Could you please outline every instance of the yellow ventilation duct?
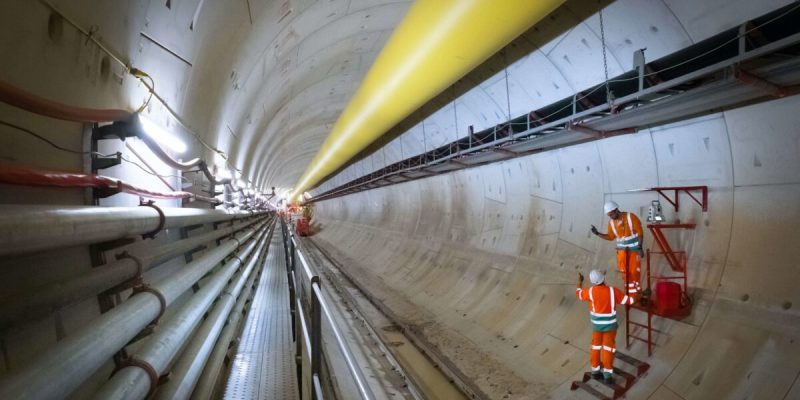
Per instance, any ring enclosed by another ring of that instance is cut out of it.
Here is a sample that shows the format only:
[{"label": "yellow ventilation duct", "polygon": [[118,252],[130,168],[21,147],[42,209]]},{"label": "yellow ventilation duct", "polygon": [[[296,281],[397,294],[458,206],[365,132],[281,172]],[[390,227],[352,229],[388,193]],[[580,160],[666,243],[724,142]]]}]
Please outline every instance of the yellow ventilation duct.
[{"label": "yellow ventilation duct", "polygon": [[362,85],[338,119],[332,131],[293,190],[292,199],[315,185],[328,175],[340,167],[395,125],[498,51],[560,5],[565,0],[417,0],[411,7],[406,17],[396,29],[363,81]]}]

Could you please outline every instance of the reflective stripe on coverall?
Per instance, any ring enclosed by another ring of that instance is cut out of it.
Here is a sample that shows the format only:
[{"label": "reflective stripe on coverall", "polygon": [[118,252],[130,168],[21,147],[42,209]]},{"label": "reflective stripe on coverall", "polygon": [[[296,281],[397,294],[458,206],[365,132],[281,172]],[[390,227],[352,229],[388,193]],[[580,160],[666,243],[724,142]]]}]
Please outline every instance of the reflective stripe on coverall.
[{"label": "reflective stripe on coverall", "polygon": [[641,263],[639,252],[642,248],[642,243],[643,233],[641,223],[635,214],[628,212],[621,212],[620,218],[616,220],[610,219],[608,223],[608,234],[601,236],[607,240],[616,239],[617,257],[617,266],[619,271],[623,274],[629,295],[636,295],[640,290],[640,285],[641,273],[640,269]]},{"label": "reflective stripe on coverall", "polygon": [[617,327],[616,304],[634,304],[634,298],[624,294],[618,289],[601,283],[584,290],[580,286],[576,288],[576,298],[589,302],[590,316],[593,328],[590,352],[590,363],[592,372],[601,371],[601,352],[602,354],[602,372],[609,377],[613,372],[613,362],[616,349],[615,343]]}]

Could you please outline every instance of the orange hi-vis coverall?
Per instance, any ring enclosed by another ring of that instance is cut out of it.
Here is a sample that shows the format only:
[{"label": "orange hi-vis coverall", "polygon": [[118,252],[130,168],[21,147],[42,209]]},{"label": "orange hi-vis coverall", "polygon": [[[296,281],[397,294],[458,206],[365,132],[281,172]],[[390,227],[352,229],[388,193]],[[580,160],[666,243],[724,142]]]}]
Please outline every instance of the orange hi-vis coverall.
[{"label": "orange hi-vis coverall", "polygon": [[606,240],[616,240],[617,256],[617,266],[619,271],[623,274],[627,288],[627,294],[632,295],[637,295],[641,288],[640,283],[641,273],[640,269],[641,265],[641,261],[639,253],[642,249],[643,233],[641,222],[635,214],[628,212],[620,212],[620,217],[616,220],[610,219],[608,223],[608,232],[604,235],[599,235]]},{"label": "orange hi-vis coverall", "polygon": [[590,316],[593,328],[590,352],[590,365],[593,373],[601,370],[601,350],[602,352],[602,373],[609,378],[613,373],[614,354],[616,350],[615,342],[618,325],[616,318],[616,305],[621,304],[634,304],[634,297],[625,295],[618,289],[601,283],[584,290],[579,283],[576,289],[576,298],[589,302]]}]

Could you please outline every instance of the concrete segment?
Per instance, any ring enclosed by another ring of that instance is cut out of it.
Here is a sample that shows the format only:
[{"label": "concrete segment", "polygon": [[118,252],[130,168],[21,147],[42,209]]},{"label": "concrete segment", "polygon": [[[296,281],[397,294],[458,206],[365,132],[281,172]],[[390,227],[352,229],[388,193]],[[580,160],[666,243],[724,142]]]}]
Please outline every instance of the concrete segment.
[{"label": "concrete segment", "polygon": [[[771,115],[800,105],[800,98],[787,98],[637,133],[355,194],[317,203],[317,242],[330,252],[368,292],[393,312],[399,322],[415,329],[487,398],[592,398],[585,391],[570,392],[568,383],[588,369],[589,326],[586,305],[573,299],[576,271],[586,272],[595,265],[608,269],[611,283],[621,285],[614,266],[613,245],[588,234],[590,223],[606,229],[601,203],[611,198],[644,218],[653,193],[627,193],[631,189],[661,185],[709,185],[709,211],[705,214],[684,195],[680,212],[676,214],[662,201],[667,217],[698,223],[697,229],[669,235],[674,246],[688,250],[690,289],[696,300],[692,316],[682,321],[655,318],[657,348],[650,358],[641,342],[625,350],[624,328],[617,334],[618,349],[650,364],[652,369],[628,391],[628,398],[681,399],[732,398],[786,399],[798,393],[796,380],[800,369],[800,319],[796,313],[799,251],[796,221],[800,220],[800,187],[797,183],[797,152],[790,154],[785,145],[800,142],[800,136],[784,123],[770,124]],[[754,167],[752,154],[743,154],[741,141],[750,141],[746,149],[760,153],[762,167]],[[633,311],[632,318],[642,321],[645,314]],[[652,246],[650,231],[646,232],[646,245]]]},{"label": "concrete segment", "polygon": [[[797,361],[797,233],[800,176],[798,99],[786,99],[558,151],[554,151],[321,203],[319,240],[332,243],[383,303],[424,335],[492,397],[524,397],[529,393],[554,398],[585,398],[585,393],[568,392],[569,383],[585,370],[588,335],[585,306],[572,301],[570,285],[576,271],[596,263],[612,269],[612,245],[588,236],[588,224],[604,224],[600,204],[610,198],[641,213],[652,197],[624,191],[645,186],[691,183],[711,185],[711,208],[706,215],[686,206],[680,219],[698,221],[698,229],[670,237],[689,249],[696,308],[685,322],[656,321],[668,334],[659,337],[651,372],[631,390],[629,398],[800,398]],[[131,64],[152,74],[158,91],[204,141],[227,152],[233,164],[263,188],[293,186],[411,1],[396,0],[172,1],[113,2],[109,1],[50,1]],[[504,120],[509,107],[515,116],[558,100],[601,81],[598,3],[594,0],[571,0],[456,87],[418,112],[420,118],[398,126],[402,148],[384,149],[353,164],[318,188],[323,191],[380,168],[399,157],[415,155],[466,133],[467,126],[488,127]],[[10,0],[0,6],[0,78],[33,92],[75,106],[137,109],[148,96],[143,86],[41,2]],[[645,47],[651,61],[788,3],[792,0],[621,0],[603,2],[610,71],[629,70],[632,51]],[[97,303],[89,301],[59,310],[46,319],[0,333],[3,355],[0,369],[4,374],[100,315]],[[85,247],[0,260],[2,287],[31,287],[81,274],[90,265]],[[82,157],[45,147],[38,140],[2,126],[0,144],[3,158],[45,168],[79,171]],[[0,118],[20,124],[67,148],[81,149],[83,126],[41,118],[0,103]],[[81,190],[2,188],[2,203],[83,204]],[[198,155],[219,162],[153,101],[146,111],[188,143],[187,159]],[[106,171],[109,175],[154,187],[161,182],[125,163]],[[88,397],[110,375],[110,362],[72,396]],[[184,265],[176,259],[146,277],[156,281]],[[137,198],[116,196],[102,201],[103,205],[137,205]],[[120,142],[102,144],[101,153],[127,152]],[[143,31],[192,64],[188,64],[141,35]],[[174,240],[177,233],[165,232],[155,242]],[[641,358],[644,348],[638,343],[631,353]],[[195,10],[198,24],[186,23]]]}]

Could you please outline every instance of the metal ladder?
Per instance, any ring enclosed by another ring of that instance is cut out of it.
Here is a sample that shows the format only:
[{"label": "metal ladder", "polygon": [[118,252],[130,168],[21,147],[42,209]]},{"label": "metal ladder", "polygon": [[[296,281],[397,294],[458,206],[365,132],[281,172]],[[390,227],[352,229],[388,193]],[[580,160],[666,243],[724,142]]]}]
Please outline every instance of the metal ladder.
[{"label": "metal ladder", "polygon": [[[648,356],[652,356],[655,345],[653,333],[663,333],[653,327],[653,315],[679,320],[691,314],[692,303],[687,294],[688,290],[688,282],[687,253],[682,250],[675,251],[664,234],[664,230],[677,229],[694,229],[697,224],[676,222],[674,223],[649,223],[647,227],[653,236],[658,249],[655,251],[648,249],[646,255],[646,261],[647,289],[652,290],[653,281],[662,281],[671,280],[678,281],[681,286],[682,297],[680,309],[674,310],[662,310],[657,307],[657,298],[653,297],[645,304],[626,305],[626,345],[628,350],[636,339],[647,344]],[[654,191],[667,200],[674,208],[676,213],[679,209],[680,203],[679,193],[685,193],[706,212],[708,208],[708,186],[678,186],[676,187],[654,187],[643,191]],[[652,274],[653,256],[665,257],[671,271]],[[639,322],[631,320],[632,310],[642,311],[646,317],[646,322]],[[647,335],[636,335],[637,328],[645,331]],[[699,199],[692,193],[700,191]]]},{"label": "metal ladder", "polygon": [[[615,359],[621,361],[635,369],[634,373],[614,367],[614,383],[605,383],[604,379],[597,379],[593,378],[591,372],[585,372],[581,381],[573,381],[570,388],[573,391],[580,389],[592,395],[599,400],[608,400],[617,399],[623,396],[633,385],[637,380],[649,370],[650,365],[629,355],[619,352],[615,352]],[[602,392],[606,389],[611,389],[613,394],[610,397]],[[599,386],[590,384],[590,380],[599,383]]]}]

